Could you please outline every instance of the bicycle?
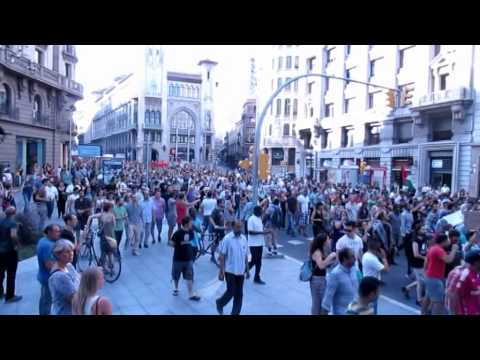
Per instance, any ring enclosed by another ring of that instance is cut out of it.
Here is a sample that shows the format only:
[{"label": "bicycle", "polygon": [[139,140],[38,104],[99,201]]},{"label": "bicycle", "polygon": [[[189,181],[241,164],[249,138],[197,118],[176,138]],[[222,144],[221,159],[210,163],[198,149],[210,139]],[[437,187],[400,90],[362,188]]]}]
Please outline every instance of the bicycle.
[{"label": "bicycle", "polygon": [[218,233],[203,232],[198,245],[198,251],[196,255],[195,260],[196,260],[202,256],[207,254],[211,255],[211,261],[218,267],[220,267],[218,260],[219,254],[219,245],[221,240]]},{"label": "bicycle", "polygon": [[105,280],[109,283],[114,283],[119,277],[121,273],[122,263],[119,249],[114,250],[108,254],[103,251],[101,253],[100,258],[98,258],[95,248],[95,240],[100,238],[99,231],[89,230],[86,235],[85,241],[81,245],[78,254],[77,267],[81,273],[93,264],[97,266],[102,267]]}]

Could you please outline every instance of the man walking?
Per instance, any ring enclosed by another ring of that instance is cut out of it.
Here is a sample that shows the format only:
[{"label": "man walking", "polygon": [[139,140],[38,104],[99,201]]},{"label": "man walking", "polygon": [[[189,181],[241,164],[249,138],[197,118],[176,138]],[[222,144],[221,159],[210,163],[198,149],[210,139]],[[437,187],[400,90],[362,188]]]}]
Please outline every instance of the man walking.
[{"label": "man walking", "polygon": [[34,195],[34,201],[36,204],[38,213],[40,220],[38,228],[42,230],[45,225],[45,223],[47,219],[47,212],[48,214],[47,203],[48,201],[47,196],[46,185],[48,181],[47,179],[43,179],[41,182],[42,185],[37,189]]},{"label": "man walking", "polygon": [[54,243],[60,238],[61,230],[59,226],[55,224],[51,224],[46,227],[45,232],[46,236],[40,239],[37,245],[37,250],[38,270],[37,279],[41,285],[41,293],[39,303],[39,315],[50,315],[52,302],[52,299],[48,283],[50,273],[55,261],[52,251]]},{"label": "man walking", "polygon": [[[0,299],[5,297],[5,303],[11,303],[16,302],[22,299],[22,297],[15,295],[15,286],[16,274],[18,263],[18,258],[17,247],[18,243],[17,228],[17,224],[14,219],[16,212],[15,207],[10,206],[5,211],[6,218],[0,223]],[[3,283],[5,272],[7,273],[6,294],[4,291]]]},{"label": "man walking", "polygon": [[252,257],[250,262],[248,265],[248,270],[250,270],[254,265],[255,267],[254,283],[263,285],[266,283],[260,279],[260,273],[262,262],[262,257],[264,242],[264,235],[271,233],[268,231],[264,231],[262,219],[262,208],[259,206],[255,206],[253,211],[253,215],[248,219],[247,225],[249,237],[248,238],[248,244],[250,249],[251,257]]},{"label": "man walking", "polygon": [[226,235],[221,243],[219,260],[220,266],[219,281],[226,280],[227,290],[220,298],[216,300],[216,305],[218,313],[223,316],[223,307],[233,298],[233,305],[231,315],[239,315],[242,307],[244,277],[247,272],[248,266],[248,246],[246,238],[242,233],[242,222],[238,220],[234,222],[233,231]]},{"label": "man walking", "polygon": [[300,194],[297,198],[298,205],[299,209],[299,234],[304,236],[305,237],[307,236],[305,230],[306,226],[308,225],[309,217],[309,202],[308,191],[305,189],[302,194]]},{"label": "man walking", "polygon": [[153,240],[152,243],[153,244],[155,243],[154,232],[155,225],[158,233],[158,243],[162,242],[161,241],[161,237],[163,221],[165,214],[165,210],[166,206],[165,201],[161,196],[160,190],[156,190],[155,195],[153,201],[154,219],[152,223],[151,231]]},{"label": "man walking", "polygon": [[[151,227],[154,215],[153,204],[152,200],[150,198],[149,192],[146,188],[143,192],[143,200],[141,203],[143,224],[143,236],[144,234],[143,244],[144,248],[148,248],[148,242],[151,232]],[[141,244],[140,247],[141,249]]]},{"label": "man walking", "polygon": [[142,226],[143,221],[142,216],[142,209],[138,202],[136,195],[131,195],[130,199],[130,203],[126,206],[128,219],[129,229],[130,234],[129,239],[131,240],[132,254],[137,257],[140,254],[138,249],[141,240]]}]

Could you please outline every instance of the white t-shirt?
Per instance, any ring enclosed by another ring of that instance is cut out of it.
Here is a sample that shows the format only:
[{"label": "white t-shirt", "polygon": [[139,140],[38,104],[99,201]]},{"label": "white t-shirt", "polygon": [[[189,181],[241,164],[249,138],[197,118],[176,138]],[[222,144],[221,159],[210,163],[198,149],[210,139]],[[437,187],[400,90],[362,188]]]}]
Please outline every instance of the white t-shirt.
[{"label": "white t-shirt", "polygon": [[[261,218],[258,217],[254,215],[250,216],[247,223],[247,227],[248,231],[255,231],[262,232],[264,231],[263,224]],[[248,245],[251,246],[263,246],[264,244],[264,235],[254,235],[248,234]]]},{"label": "white t-shirt", "polygon": [[361,255],[363,250],[363,243],[361,239],[358,235],[355,234],[353,239],[349,237],[345,234],[337,241],[336,246],[336,250],[337,252],[344,248],[350,248],[354,253],[357,260],[361,259]]},{"label": "white t-shirt", "polygon": [[215,199],[211,198],[206,198],[202,201],[201,205],[203,208],[203,212],[204,216],[210,216],[215,208],[216,206],[217,201]]},{"label": "white t-shirt", "polygon": [[297,197],[297,200],[300,206],[302,213],[308,213],[309,209],[309,201],[308,197],[307,197],[302,194]]},{"label": "white t-shirt", "polygon": [[48,186],[44,189],[46,189],[46,195],[47,199],[51,201],[55,200],[58,196],[58,192],[56,187],[52,186]]},{"label": "white t-shirt", "polygon": [[242,233],[239,238],[235,237],[234,232],[229,232],[220,243],[220,253],[225,255],[225,272],[227,272],[236,275],[243,275],[246,270],[246,258],[249,253],[249,248],[245,237]]},{"label": "white t-shirt", "polygon": [[380,280],[381,278],[381,272],[384,268],[384,266],[382,262],[378,259],[378,257],[373,254],[369,251],[363,255],[362,261],[363,275],[364,276],[371,276],[376,278]]}]

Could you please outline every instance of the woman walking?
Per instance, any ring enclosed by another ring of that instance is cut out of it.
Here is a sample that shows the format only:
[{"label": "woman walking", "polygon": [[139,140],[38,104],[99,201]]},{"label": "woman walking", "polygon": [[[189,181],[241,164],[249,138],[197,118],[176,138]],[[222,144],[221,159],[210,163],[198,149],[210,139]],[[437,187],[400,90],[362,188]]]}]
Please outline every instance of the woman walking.
[{"label": "woman walking", "polygon": [[315,207],[312,213],[311,218],[313,234],[313,237],[316,238],[322,231],[325,232],[325,230],[323,224],[324,219],[323,218],[323,204],[319,202]]},{"label": "woman walking", "polygon": [[310,248],[310,255],[313,270],[310,285],[312,301],[312,306],[311,311],[312,315],[320,315],[322,310],[321,305],[324,295],[326,287],[326,268],[336,261],[336,252],[330,252],[331,245],[328,235],[324,233],[320,233],[312,242]]},{"label": "woman walking", "polygon": [[106,298],[98,295],[98,291],[104,286],[104,277],[102,269],[99,267],[92,267],[87,269],[82,273],[78,292],[74,295],[72,303],[73,305],[73,315],[112,315],[112,303]]},{"label": "woman walking", "polygon": [[57,188],[58,196],[57,207],[58,213],[58,217],[61,218],[65,215],[66,215],[65,211],[67,198],[66,188],[64,183],[60,182]]}]

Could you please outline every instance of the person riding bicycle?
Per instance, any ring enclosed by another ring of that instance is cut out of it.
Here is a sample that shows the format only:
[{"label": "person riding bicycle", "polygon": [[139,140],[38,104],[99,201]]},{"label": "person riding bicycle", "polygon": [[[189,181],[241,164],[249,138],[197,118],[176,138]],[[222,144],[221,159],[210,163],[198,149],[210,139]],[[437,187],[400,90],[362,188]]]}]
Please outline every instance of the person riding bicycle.
[{"label": "person riding bicycle", "polygon": [[[213,211],[209,219],[215,243],[215,248],[219,243],[225,235],[224,207],[224,199],[217,199],[217,206]],[[214,255],[214,251],[212,251],[212,255],[211,260],[215,263]]]},{"label": "person riding bicycle", "polygon": [[105,256],[111,256],[119,248],[111,246],[111,240],[107,239],[107,237],[114,240],[115,238],[114,234],[115,224],[116,220],[113,211],[113,205],[109,202],[105,202],[103,205],[102,212],[89,217],[86,228],[90,232],[90,225],[93,219],[98,219],[99,223],[99,230],[101,254],[101,259],[105,261]]}]

